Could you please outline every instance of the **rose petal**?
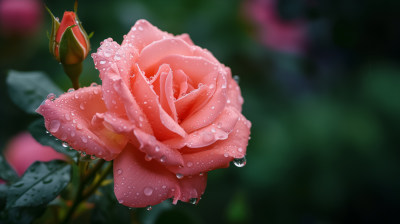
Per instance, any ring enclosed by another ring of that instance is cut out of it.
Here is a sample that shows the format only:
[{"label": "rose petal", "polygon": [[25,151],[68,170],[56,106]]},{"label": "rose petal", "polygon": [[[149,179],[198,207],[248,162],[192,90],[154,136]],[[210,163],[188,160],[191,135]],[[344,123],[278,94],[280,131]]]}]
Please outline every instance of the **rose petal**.
[{"label": "rose petal", "polygon": [[184,167],[172,166],[167,167],[171,172],[178,173],[185,175],[196,175],[202,172],[207,172],[216,169],[221,168],[225,168],[229,166],[229,162],[234,158],[241,158],[245,156],[246,152],[246,148],[248,143],[248,139],[250,132],[251,123],[242,115],[240,115],[240,119],[236,124],[234,129],[226,140],[222,141],[218,141],[214,144],[200,150],[196,152],[190,153],[183,153],[182,155],[185,162]]},{"label": "rose petal", "polygon": [[216,90],[210,99],[205,105],[201,107],[201,109],[187,116],[181,123],[181,127],[188,133],[190,133],[201,128],[211,124],[222,112],[226,104],[226,88],[223,88],[223,86],[226,86],[226,79],[224,75],[219,75],[217,81],[216,86],[211,86],[214,84],[210,84],[207,88]]},{"label": "rose petal", "polygon": [[185,34],[178,35],[175,37],[185,41],[186,43],[192,46],[194,45],[194,44],[190,37],[187,33],[183,33]]},{"label": "rose petal", "polygon": [[114,190],[116,197],[121,204],[131,207],[144,207],[157,204],[169,198],[173,197],[177,193],[176,189],[179,189],[176,177],[161,165],[155,161],[148,161],[144,160],[145,154],[137,150],[129,144],[120,155],[114,161]]},{"label": "rose petal", "polygon": [[171,67],[172,71],[181,70],[196,84],[200,84],[198,83],[207,84],[213,82],[215,82],[219,72],[221,73],[225,73],[221,66],[206,59],[202,57],[194,56],[170,55],[163,58],[159,61],[159,64],[167,64]]},{"label": "rose petal", "polygon": [[138,67],[135,73],[136,73],[136,79],[133,85],[132,92],[139,105],[147,116],[150,124],[157,139],[162,140],[176,137],[180,136],[182,137],[186,136],[186,132],[180,127],[178,123],[173,120],[164,110],[160,105],[158,98],[156,94],[151,88],[144,75]]},{"label": "rose petal", "polygon": [[159,65],[158,61],[170,55],[177,55],[192,56],[192,47],[184,41],[177,38],[171,38],[169,39],[164,39],[156,41],[146,46],[141,52],[137,62],[140,68],[147,73],[147,69],[151,67],[155,64]]},{"label": "rose petal", "polygon": [[[242,105],[244,101],[240,91],[240,89],[238,85],[235,80],[231,78],[228,78],[228,82],[227,101],[227,105],[235,107],[240,113],[242,110]],[[230,70],[228,67],[227,71],[229,71],[229,77],[230,77]]]},{"label": "rose petal", "polygon": [[177,121],[177,114],[175,106],[174,101],[173,78],[172,71],[167,72],[169,73],[161,73],[160,82],[160,101],[161,105],[166,112],[173,118],[176,123]]},{"label": "rose petal", "polygon": [[205,173],[201,175],[189,176],[184,176],[179,182],[178,194],[175,195],[173,202],[173,204],[176,204],[178,200],[185,201],[183,202],[188,202],[192,199],[196,199],[196,201],[200,200],[200,198],[204,192],[206,187],[207,181],[207,173]]},{"label": "rose petal", "polygon": [[[45,125],[52,135],[64,141],[68,142],[70,146],[77,150],[83,151],[87,153],[107,160],[111,160],[117,156],[123,148],[127,142],[127,137],[119,136],[103,126],[99,126],[95,127],[91,125],[91,120],[98,113],[102,113],[106,111],[105,106],[101,98],[100,90],[101,86],[96,87],[89,87],[81,88],[73,92],[64,93],[57,99],[53,101],[47,99],[37,110],[45,119]],[[120,138],[115,138],[117,136]]]},{"label": "rose petal", "polygon": [[166,38],[169,38],[174,37],[170,34],[162,31],[148,22],[148,21],[141,19],[136,22],[124,39],[122,44],[132,44],[138,51],[140,53],[144,47],[152,43],[152,42]]},{"label": "rose petal", "polygon": [[138,129],[137,129],[133,131],[133,132],[137,139],[140,145],[138,148],[147,155],[149,159],[153,159],[160,162],[161,164],[168,165],[183,165],[183,160],[181,155],[179,151],[176,150],[166,146],[162,143],[156,140],[154,136],[146,134]]},{"label": "rose petal", "polygon": [[199,148],[208,146],[214,143],[219,140],[224,140],[228,138],[229,133],[231,133],[237,122],[240,115],[237,110],[231,107],[226,107],[219,117],[210,125],[191,133],[184,139],[179,138],[171,139],[164,141],[163,143],[168,146],[175,149],[180,149],[184,147],[195,148]]},{"label": "rose petal", "polygon": [[134,125],[149,134],[153,135],[152,127],[151,127],[147,117],[139,106],[135,99],[132,95],[128,88],[122,80],[119,77],[109,80],[110,84],[112,82],[113,89],[115,90],[117,96],[115,96],[119,101],[120,105],[119,106],[124,108],[124,110],[119,112],[123,118],[125,114]]},{"label": "rose petal", "polygon": [[179,119],[183,120],[189,115],[198,110],[201,106],[205,104],[212,95],[211,96],[210,90],[207,85],[203,85],[178,99],[175,103],[175,105]]}]

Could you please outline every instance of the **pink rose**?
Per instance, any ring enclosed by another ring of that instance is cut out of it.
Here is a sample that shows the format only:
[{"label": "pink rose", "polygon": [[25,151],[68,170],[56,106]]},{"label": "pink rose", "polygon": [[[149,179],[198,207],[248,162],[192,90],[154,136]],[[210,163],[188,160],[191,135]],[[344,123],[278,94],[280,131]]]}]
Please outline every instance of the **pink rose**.
[{"label": "pink rose", "polygon": [[37,31],[40,26],[42,22],[42,2],[39,0],[0,0],[0,33],[6,35],[15,36],[13,35],[22,36],[28,36],[33,34]]},{"label": "pink rose", "polygon": [[300,54],[305,51],[307,38],[307,29],[305,21],[299,20],[299,19],[292,21],[285,21],[281,19],[277,11],[277,0],[247,0],[245,3],[246,14],[255,22],[258,27],[260,38],[263,44],[272,49],[278,51],[290,53]]},{"label": "pink rose", "polygon": [[15,170],[19,176],[23,176],[22,175],[33,162],[40,161],[45,162],[57,159],[65,160],[67,158],[62,154],[57,152],[52,148],[48,146],[44,146],[38,143],[29,133],[25,132],[18,135],[11,140],[6,147],[4,151],[4,156],[7,161]]},{"label": "pink rose", "polygon": [[142,207],[157,204],[164,200],[172,197],[175,204],[179,200],[187,202],[193,198],[198,199],[204,192],[206,186],[207,172],[215,169],[228,167],[233,158],[243,158],[246,153],[251,123],[240,113],[243,101],[238,85],[232,78],[230,69],[221,64],[209,51],[194,45],[187,34],[177,36],[161,31],[145,20],[139,20],[125,37],[121,46],[110,38],[101,43],[101,47],[92,56],[102,79],[102,86],[94,85],[63,94],[54,101],[48,100],[36,110],[44,116],[46,128],[55,136],[68,143],[74,148],[107,160],[114,160],[114,188],[116,196],[120,203],[132,207]]}]

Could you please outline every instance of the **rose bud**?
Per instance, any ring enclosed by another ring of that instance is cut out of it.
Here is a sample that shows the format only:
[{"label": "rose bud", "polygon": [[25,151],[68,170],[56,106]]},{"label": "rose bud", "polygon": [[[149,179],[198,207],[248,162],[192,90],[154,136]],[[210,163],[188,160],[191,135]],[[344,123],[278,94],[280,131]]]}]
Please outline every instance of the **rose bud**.
[{"label": "rose bud", "polygon": [[87,56],[90,50],[90,44],[89,37],[83,28],[81,23],[76,14],[76,6],[75,8],[75,12],[68,11],[64,12],[64,14],[61,23],[59,21],[57,17],[56,19],[49,9],[47,9],[52,18],[52,30],[50,36],[50,43],[49,45],[50,51],[54,56],[63,66],[64,70],[71,80],[75,89],[79,88],[79,84],[78,80],[82,69],[82,62]]}]

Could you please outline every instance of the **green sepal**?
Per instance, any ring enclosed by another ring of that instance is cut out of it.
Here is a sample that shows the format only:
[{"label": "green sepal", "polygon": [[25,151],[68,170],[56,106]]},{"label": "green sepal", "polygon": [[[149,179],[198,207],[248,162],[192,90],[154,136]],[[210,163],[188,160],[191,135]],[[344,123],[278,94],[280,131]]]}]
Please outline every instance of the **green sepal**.
[{"label": "green sepal", "polygon": [[55,17],[47,6],[45,6],[46,9],[50,15],[52,19],[52,28],[51,33],[49,37],[49,47],[50,53],[54,55],[57,59],[58,61],[59,59],[59,57],[56,57],[55,52],[55,48],[57,44],[56,41],[56,34],[59,28],[60,24],[60,23],[56,17]]},{"label": "green sepal", "polygon": [[86,58],[85,51],[81,45],[78,40],[73,33],[72,28],[77,25],[72,25],[74,26],[69,26],[65,31],[62,36],[59,45],[59,52],[60,62],[65,65],[75,64],[80,63]]}]

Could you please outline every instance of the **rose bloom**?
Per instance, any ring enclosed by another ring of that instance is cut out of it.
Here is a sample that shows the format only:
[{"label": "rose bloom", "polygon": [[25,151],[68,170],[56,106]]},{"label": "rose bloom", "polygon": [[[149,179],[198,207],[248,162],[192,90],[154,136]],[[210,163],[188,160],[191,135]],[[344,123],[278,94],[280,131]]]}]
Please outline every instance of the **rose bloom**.
[{"label": "rose bloom", "polygon": [[39,28],[42,22],[42,1],[38,0],[0,0],[0,33],[11,36],[28,36],[34,34]]},{"label": "rose bloom", "polygon": [[56,100],[49,99],[36,110],[44,116],[46,128],[54,135],[76,149],[107,160],[114,160],[114,186],[115,194],[120,203],[132,207],[142,207],[157,204],[168,198],[173,198],[173,204],[179,200],[187,202],[199,199],[206,187],[207,172],[215,169],[228,167],[233,158],[243,158],[246,153],[251,123],[240,113],[243,101],[238,85],[232,78],[230,69],[221,64],[210,52],[195,45],[187,34],[177,36],[161,31],[145,20],[138,20],[120,45],[110,38],[104,41],[96,53],[92,54],[96,67],[100,72],[102,86],[94,85],[63,94]]},{"label": "rose bloom", "polygon": [[256,23],[259,33],[261,42],[266,46],[274,50],[282,52],[298,54],[304,53],[306,47],[307,37],[307,29],[305,21],[299,19],[291,21],[285,21],[281,19],[277,11],[277,0],[247,0],[244,5],[246,12],[250,19]]},{"label": "rose bloom", "polygon": [[3,153],[5,158],[10,165],[16,172],[20,177],[27,170],[30,165],[37,161],[45,162],[57,159],[64,160],[67,158],[62,154],[57,152],[49,146],[44,146],[39,143],[27,132],[23,132],[18,135],[11,140],[7,145]]}]

